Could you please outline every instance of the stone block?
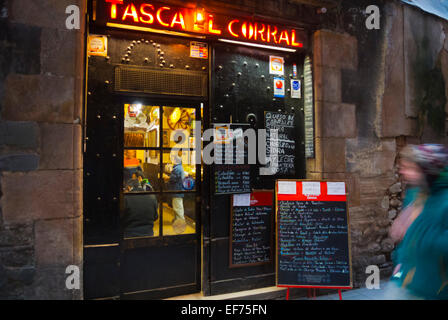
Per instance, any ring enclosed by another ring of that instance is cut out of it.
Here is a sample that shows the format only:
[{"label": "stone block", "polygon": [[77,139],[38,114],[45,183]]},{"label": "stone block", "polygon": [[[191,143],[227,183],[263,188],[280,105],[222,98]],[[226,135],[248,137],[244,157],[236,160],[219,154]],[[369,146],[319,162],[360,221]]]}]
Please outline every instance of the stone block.
[{"label": "stone block", "polygon": [[385,263],[386,261],[385,255],[376,255],[378,256],[374,256],[369,259],[369,264],[374,265],[379,265]]},{"label": "stone block", "polygon": [[21,150],[37,150],[39,145],[39,129],[37,124],[33,122],[6,121],[5,121],[0,121],[0,145],[5,146],[9,148]]},{"label": "stone block", "polygon": [[314,40],[315,44],[314,48],[316,63],[318,65],[329,67],[344,69],[349,69],[353,70],[357,68],[358,64],[358,56],[357,41],[355,37],[348,34],[338,33],[327,30],[319,30],[314,35]]},{"label": "stone block", "polygon": [[392,6],[388,6],[387,11],[391,14],[391,18],[387,20],[389,25],[386,32],[387,43],[384,61],[384,77],[381,119],[381,127],[378,133],[379,137],[394,137],[403,135],[407,136],[416,134],[415,124],[412,120],[407,118],[405,110],[407,102],[405,98],[406,86],[405,64],[403,38],[403,13],[401,7]]},{"label": "stone block", "polygon": [[80,290],[70,290],[66,288],[66,279],[68,275],[65,272],[66,266],[59,266],[61,267],[40,268],[36,271],[35,278],[32,287],[33,289],[28,299],[47,300],[78,300],[82,299],[82,277],[81,280],[81,286]]},{"label": "stone block", "polygon": [[389,192],[393,194],[397,193],[401,193],[402,191],[402,187],[401,182],[398,182],[396,183],[389,188]]},{"label": "stone block", "polygon": [[322,173],[311,172],[307,172],[306,177],[306,179],[313,180],[321,180],[322,178]]},{"label": "stone block", "polygon": [[[384,139],[376,143],[376,144],[369,140],[364,140],[356,138],[357,139],[347,139],[347,170],[350,172],[358,172],[362,178],[368,178],[388,174],[393,174],[394,170],[394,166],[397,154],[395,139]],[[396,182],[391,180],[390,185]]]},{"label": "stone block", "polygon": [[315,90],[315,100],[322,101],[337,103],[341,103],[341,70],[338,68],[333,68],[317,65],[314,70]]},{"label": "stone block", "polygon": [[33,224],[15,224],[13,225],[5,225],[0,228],[0,248],[4,247],[27,246],[34,244],[34,239]]},{"label": "stone block", "polygon": [[323,171],[326,172],[336,173],[339,172],[346,172],[346,156],[345,139],[339,138],[325,138],[322,140],[323,150]]},{"label": "stone block", "polygon": [[3,266],[8,267],[17,267],[34,266],[34,250],[33,246],[25,246],[27,247],[2,248],[0,248],[0,260]]},{"label": "stone block", "polygon": [[81,218],[75,218],[73,219],[40,220],[35,223],[35,248],[36,264],[38,268],[44,268],[58,266],[76,265],[81,266],[82,261],[80,261],[78,251],[82,249],[82,241],[80,241],[79,225],[83,222]]},{"label": "stone block", "polygon": [[41,60],[42,72],[54,75],[63,76],[70,76],[75,77],[77,76],[75,67],[76,63],[76,57],[78,42],[77,43],[78,34],[69,30],[61,30],[44,28],[42,31],[41,44]]},{"label": "stone block", "polygon": [[41,70],[40,65],[40,38],[41,32],[40,28],[19,24],[8,23],[4,21],[0,21],[0,27],[2,31],[0,35],[0,79],[3,79],[8,73],[27,74],[39,74]]},{"label": "stone block", "polygon": [[352,207],[356,207],[361,205],[360,192],[359,180],[359,176],[357,174],[347,173],[346,172],[346,176],[348,177],[347,185],[348,183],[349,206]]},{"label": "stone block", "polygon": [[73,163],[74,169],[78,170],[83,168],[83,130],[81,125],[75,125],[73,128],[73,139],[74,143],[73,150]]},{"label": "stone block", "polygon": [[33,267],[16,268],[12,267],[4,267],[0,264],[0,299],[26,299],[26,287],[31,286],[35,278],[36,272],[35,268]]},{"label": "stone block", "polygon": [[78,180],[82,181],[79,172],[59,170],[52,171],[36,171],[28,173],[4,173],[2,179],[2,188],[3,194],[1,202],[4,223],[26,223],[37,219],[60,218],[73,217],[79,215],[79,209],[81,193],[81,184]]},{"label": "stone block", "polygon": [[352,104],[348,104],[324,103],[323,118],[323,129],[324,137],[345,138],[352,138],[356,137],[357,133],[356,126],[356,106]]},{"label": "stone block", "polygon": [[381,243],[381,247],[383,252],[389,252],[393,251],[393,250],[395,246],[393,240],[386,238]]},{"label": "stone block", "polygon": [[39,166],[39,156],[36,154],[8,154],[6,155],[0,155],[0,171],[20,172],[24,172],[36,170]]},{"label": "stone block", "polygon": [[[67,7],[70,5],[77,5],[80,9],[80,18],[83,18],[83,10],[85,7],[84,1],[80,0],[41,0],[37,1],[23,0],[15,0],[11,2],[10,11],[10,18],[13,22],[17,22],[29,25],[66,30],[66,19],[68,16],[65,12]],[[81,21],[81,28],[83,25]]]},{"label": "stone block", "polygon": [[[318,173],[323,172],[323,139],[321,138],[316,137],[315,140],[315,156],[313,165],[312,169],[313,172],[317,172]],[[307,170],[310,171],[312,170]]]},{"label": "stone block", "polygon": [[77,155],[76,166],[80,166],[81,141],[80,130],[80,125],[66,124],[40,124],[41,136],[41,159],[39,168],[42,170],[67,169],[75,169],[75,152]]},{"label": "stone block", "polygon": [[323,131],[324,115],[324,103],[321,101],[317,100],[315,101],[314,114],[314,118],[315,128],[314,133],[315,137],[322,138],[324,137]]},{"label": "stone block", "polygon": [[430,15],[424,14],[418,9],[411,6],[403,6],[403,11],[401,14],[403,17],[403,24],[398,25],[397,28],[403,28],[404,64],[404,79],[406,91],[405,94],[405,114],[409,117],[417,117],[418,113],[417,98],[419,90],[419,73],[424,70],[431,70],[436,64],[441,53],[443,53],[443,49],[446,45],[447,34],[444,31],[443,20]]},{"label": "stone block", "polygon": [[398,210],[392,209],[388,211],[388,216],[390,220],[396,219],[395,218],[397,215],[397,211]]},{"label": "stone block", "polygon": [[75,88],[73,78],[57,77],[47,75],[29,76],[10,74],[6,79],[4,85],[5,92],[2,103],[2,118],[6,120],[48,122],[73,123],[74,101],[74,94]]},{"label": "stone block", "polygon": [[307,159],[306,162],[306,170],[307,174],[310,173],[316,172],[316,162],[315,158],[311,159]]}]

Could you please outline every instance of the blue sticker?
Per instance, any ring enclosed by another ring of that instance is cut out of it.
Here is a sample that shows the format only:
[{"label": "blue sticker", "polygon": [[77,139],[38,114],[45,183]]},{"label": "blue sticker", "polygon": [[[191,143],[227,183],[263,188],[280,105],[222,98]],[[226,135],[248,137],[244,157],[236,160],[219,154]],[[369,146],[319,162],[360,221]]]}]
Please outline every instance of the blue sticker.
[{"label": "blue sticker", "polygon": [[184,190],[193,190],[195,186],[195,180],[191,177],[185,177],[183,181],[183,186]]},{"label": "blue sticker", "polygon": [[300,80],[291,80],[291,98],[300,99],[301,97],[301,84]]}]

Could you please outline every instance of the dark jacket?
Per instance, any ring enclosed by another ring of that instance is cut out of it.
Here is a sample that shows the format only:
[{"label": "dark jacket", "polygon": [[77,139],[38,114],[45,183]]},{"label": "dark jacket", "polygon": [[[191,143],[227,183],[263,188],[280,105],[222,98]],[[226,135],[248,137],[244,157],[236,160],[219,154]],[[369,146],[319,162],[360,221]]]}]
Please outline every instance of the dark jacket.
[{"label": "dark jacket", "polygon": [[123,218],[125,228],[124,233],[124,237],[153,236],[154,221],[158,220],[158,205],[156,196],[151,194],[124,194],[124,200],[125,210]]},{"label": "dark jacket", "polygon": [[[402,265],[400,270],[403,274],[398,278],[393,277],[392,279],[415,295],[428,299],[448,299],[448,169],[447,167],[433,184],[430,189],[429,195],[422,211],[415,221],[411,224],[402,240],[394,252],[394,263]],[[418,195],[418,189],[413,188],[407,192],[404,204],[407,205],[413,202]]]},{"label": "dark jacket", "polygon": [[[180,191],[184,190],[183,185],[183,181],[185,177],[185,173],[181,163],[176,165],[174,165],[172,172],[171,172],[169,180],[168,185],[169,190],[174,191]],[[172,196],[175,197],[182,198],[185,196],[182,194],[173,194]]]}]

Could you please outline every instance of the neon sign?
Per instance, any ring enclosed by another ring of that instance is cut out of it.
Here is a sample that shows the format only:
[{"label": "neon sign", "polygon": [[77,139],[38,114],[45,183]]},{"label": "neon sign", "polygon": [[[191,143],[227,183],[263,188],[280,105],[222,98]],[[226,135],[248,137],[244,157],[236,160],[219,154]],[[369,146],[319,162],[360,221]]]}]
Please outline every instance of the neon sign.
[{"label": "neon sign", "polygon": [[97,12],[97,16],[102,16],[107,26],[119,27],[137,30],[147,28],[168,30],[178,32],[195,33],[207,36],[223,38],[247,42],[253,42],[283,47],[302,48],[306,45],[306,34],[301,30],[270,23],[255,21],[251,18],[231,17],[213,14],[203,9],[193,9],[177,7],[159,3],[149,0],[102,0]]}]

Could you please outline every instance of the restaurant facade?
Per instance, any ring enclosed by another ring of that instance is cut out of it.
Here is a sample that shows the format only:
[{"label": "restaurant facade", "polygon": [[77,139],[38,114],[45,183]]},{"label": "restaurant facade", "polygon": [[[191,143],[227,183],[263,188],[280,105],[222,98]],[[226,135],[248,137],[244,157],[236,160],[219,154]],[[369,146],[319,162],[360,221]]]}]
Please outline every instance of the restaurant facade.
[{"label": "restaurant facade", "polygon": [[[397,1],[289,1],[161,1],[137,0],[46,1],[42,7],[19,0],[0,2],[4,52],[0,82],[2,153],[1,157],[0,298],[115,299],[160,299],[195,293],[207,296],[276,286],[276,240],[275,209],[267,215],[264,246],[256,247],[256,241],[238,251],[238,239],[255,239],[254,232],[235,223],[235,208],[244,201],[274,208],[275,181],[285,179],[346,182],[349,213],[350,267],[354,287],[365,286],[367,265],[378,265],[382,277],[390,276],[392,244],[387,230],[401,208],[404,188],[396,171],[397,154],[405,144],[426,141],[446,142],[444,80],[448,74],[448,54],[445,39],[446,21]],[[429,90],[421,80],[429,76],[443,83],[429,117],[420,121],[420,95]],[[366,28],[366,7],[374,2],[381,15],[380,29]],[[75,4],[80,10],[80,29],[67,29],[68,6]],[[80,269],[80,288],[67,286],[68,265]],[[229,163],[225,149],[239,135],[244,137],[241,151],[232,149]],[[149,221],[132,213],[142,207],[151,208]],[[273,127],[280,133],[277,150],[272,143]],[[442,121],[431,122],[438,111]]]}]

